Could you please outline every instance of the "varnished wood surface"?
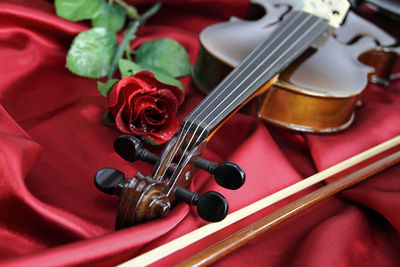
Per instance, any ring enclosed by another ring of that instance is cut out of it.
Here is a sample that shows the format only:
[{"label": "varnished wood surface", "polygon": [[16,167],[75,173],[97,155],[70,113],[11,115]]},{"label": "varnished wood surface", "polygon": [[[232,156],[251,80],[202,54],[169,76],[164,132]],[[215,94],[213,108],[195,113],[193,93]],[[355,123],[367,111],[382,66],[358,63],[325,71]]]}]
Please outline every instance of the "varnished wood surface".
[{"label": "varnished wood surface", "polygon": [[328,27],[328,23],[321,19],[310,14],[297,11],[291,13],[288,18],[281,22],[274,33],[267,37],[224,79],[213,90],[184,120],[184,123],[188,122],[196,127],[201,133],[198,135],[203,135],[203,131],[207,136],[228,116],[252,96],[269,81],[284,69],[312,45],[317,38],[327,31]]},{"label": "varnished wood surface", "polygon": [[[373,82],[383,85],[387,85],[397,54],[378,47],[379,52],[373,51],[377,46],[377,42],[384,47],[390,47],[396,44],[396,39],[377,26],[352,12],[349,13],[344,26],[336,30],[333,36],[320,43],[316,44],[317,49],[310,49],[281,72],[277,82],[259,99],[257,107],[252,106],[251,110],[257,109],[259,118],[269,123],[294,130],[306,132],[326,133],[341,131],[350,126],[355,116],[355,108],[369,79]],[[210,92],[229,72],[232,68],[237,66],[264,37],[272,34],[281,21],[288,13],[291,6],[296,4],[296,1],[286,0],[280,0],[277,6],[275,0],[252,1],[257,4],[258,11],[262,11],[256,20],[248,21],[237,19],[232,19],[228,22],[213,25],[205,29],[200,35],[201,49],[192,73],[193,79],[200,90],[206,93]],[[360,63],[358,56],[365,65]]]}]

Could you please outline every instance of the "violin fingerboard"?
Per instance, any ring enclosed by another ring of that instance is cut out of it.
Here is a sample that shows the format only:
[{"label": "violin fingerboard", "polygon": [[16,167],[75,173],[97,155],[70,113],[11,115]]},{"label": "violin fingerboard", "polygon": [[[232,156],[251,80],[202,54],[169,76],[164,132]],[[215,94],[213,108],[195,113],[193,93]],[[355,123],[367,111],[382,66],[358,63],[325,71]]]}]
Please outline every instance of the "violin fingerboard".
[{"label": "violin fingerboard", "polygon": [[244,103],[249,99],[256,94],[259,89],[278,74],[313,44],[316,39],[317,39],[328,30],[329,25],[325,20],[304,12],[298,11],[293,11],[288,16],[270,36],[258,45],[259,46],[243,60],[185,119],[183,125],[187,125],[187,130],[199,136],[208,136],[231,114],[237,110]]}]

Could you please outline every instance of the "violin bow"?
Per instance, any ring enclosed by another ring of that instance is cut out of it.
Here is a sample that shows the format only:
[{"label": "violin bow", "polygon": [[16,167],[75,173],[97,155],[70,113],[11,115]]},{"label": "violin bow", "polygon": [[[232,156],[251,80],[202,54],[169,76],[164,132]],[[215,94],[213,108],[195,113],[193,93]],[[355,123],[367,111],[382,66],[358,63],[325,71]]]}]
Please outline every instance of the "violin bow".
[{"label": "violin bow", "polygon": [[333,166],[279,191],[230,214],[223,221],[208,224],[152,250],[124,263],[119,266],[147,266],[192,244],[207,236],[212,234],[269,206],[281,200],[329,178],[337,180],[324,186],[280,209],[201,252],[181,263],[180,266],[204,266],[212,263],[243,245],[247,242],[275,226],[328,197],[369,177],[399,162],[400,160],[400,135],[367,150]]}]

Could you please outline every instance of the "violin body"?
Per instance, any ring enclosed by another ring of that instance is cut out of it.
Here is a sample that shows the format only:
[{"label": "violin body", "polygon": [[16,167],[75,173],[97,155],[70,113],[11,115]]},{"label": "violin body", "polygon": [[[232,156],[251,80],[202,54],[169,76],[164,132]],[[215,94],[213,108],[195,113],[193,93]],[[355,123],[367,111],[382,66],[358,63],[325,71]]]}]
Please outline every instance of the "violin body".
[{"label": "violin body", "polygon": [[[378,27],[350,11],[343,26],[337,29],[333,35],[321,40],[286,68],[268,90],[252,104],[258,117],[263,120],[272,124],[299,131],[323,133],[340,131],[349,127],[354,118],[354,110],[370,78],[378,83],[385,83],[389,76],[391,67],[394,63],[397,54],[377,47],[377,42],[383,47],[390,47],[396,45],[396,39]],[[232,18],[229,22],[213,25],[205,29],[200,35],[201,49],[192,73],[193,79],[200,90],[207,93],[218,84],[231,69],[239,64],[258,44],[266,36],[272,33],[289,11],[296,10],[298,1],[257,0],[251,2],[265,15],[254,21],[249,21]],[[365,55],[372,51],[380,55],[374,58],[382,57],[386,59],[385,70],[380,67],[367,65],[371,60]],[[358,60],[360,56],[364,57],[365,65]]]}]

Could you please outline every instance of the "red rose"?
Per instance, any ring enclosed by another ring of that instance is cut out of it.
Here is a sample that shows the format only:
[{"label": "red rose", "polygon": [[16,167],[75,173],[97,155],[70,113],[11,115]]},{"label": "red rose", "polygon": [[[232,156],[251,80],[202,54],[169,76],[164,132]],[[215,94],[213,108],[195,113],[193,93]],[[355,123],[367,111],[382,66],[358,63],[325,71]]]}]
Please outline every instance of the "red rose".
[{"label": "red rose", "polygon": [[175,86],[162,83],[155,78],[154,74],[148,71],[140,71],[132,77],[126,77],[120,80],[110,91],[108,108],[115,119],[116,125],[121,132],[128,134],[132,134],[138,136],[144,136],[157,143],[164,143],[168,141],[178,129],[179,125],[176,117],[177,109],[182,103],[184,98],[184,94],[182,90]]}]

